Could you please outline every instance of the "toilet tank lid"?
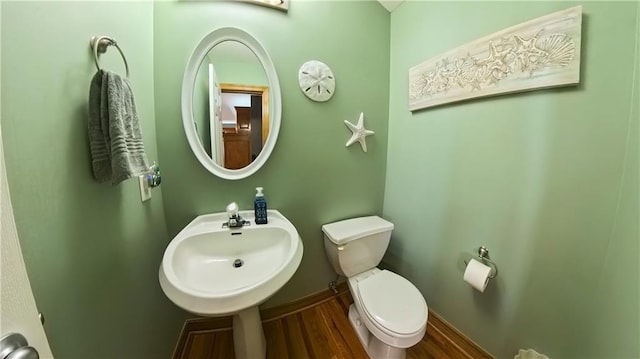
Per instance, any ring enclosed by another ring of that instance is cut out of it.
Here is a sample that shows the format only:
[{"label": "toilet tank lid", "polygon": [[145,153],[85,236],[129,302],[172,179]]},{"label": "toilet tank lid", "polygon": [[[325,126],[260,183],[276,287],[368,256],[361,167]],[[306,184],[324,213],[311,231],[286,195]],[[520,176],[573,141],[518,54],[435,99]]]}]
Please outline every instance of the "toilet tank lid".
[{"label": "toilet tank lid", "polygon": [[377,216],[368,216],[349,219],[323,225],[322,229],[326,236],[334,243],[338,245],[343,245],[355,239],[361,238],[365,236],[377,234],[379,233],[393,230],[394,226],[391,222]]}]

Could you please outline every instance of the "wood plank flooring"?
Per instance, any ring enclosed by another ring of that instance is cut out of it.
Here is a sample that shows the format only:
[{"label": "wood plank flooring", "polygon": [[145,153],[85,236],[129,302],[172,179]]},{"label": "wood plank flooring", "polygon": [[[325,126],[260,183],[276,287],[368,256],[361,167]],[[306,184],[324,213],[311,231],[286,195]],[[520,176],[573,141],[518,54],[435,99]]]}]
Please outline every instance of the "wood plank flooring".
[{"label": "wood plank flooring", "polygon": [[[353,300],[345,285],[337,295],[329,295],[317,302],[300,304],[293,312],[285,313],[280,309],[262,312],[264,330],[267,349],[266,359],[364,359],[368,357],[348,319],[348,309]],[[185,326],[185,330],[174,354],[174,359],[234,359],[233,342],[229,319],[217,318],[213,319],[198,319],[195,324]],[[481,359],[493,358],[436,315],[430,312],[427,333],[421,342],[407,350],[407,359]],[[212,323],[218,327],[212,329]]]}]

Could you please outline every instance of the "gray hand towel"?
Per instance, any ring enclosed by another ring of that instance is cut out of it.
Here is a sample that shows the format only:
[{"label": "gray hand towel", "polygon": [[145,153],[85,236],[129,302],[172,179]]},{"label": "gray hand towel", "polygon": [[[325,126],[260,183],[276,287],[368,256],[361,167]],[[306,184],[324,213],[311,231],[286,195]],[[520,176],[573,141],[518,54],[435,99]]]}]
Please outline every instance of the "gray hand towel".
[{"label": "gray hand towel", "polygon": [[108,129],[106,135],[103,131],[102,124],[102,94],[103,72],[99,70],[93,77],[90,86],[89,105],[88,131],[92,164],[92,168],[95,179],[99,182],[111,182],[112,176],[110,150],[106,141],[108,134]]},{"label": "gray hand towel", "polygon": [[144,149],[139,120],[130,83],[127,79],[108,71],[101,70],[94,77],[91,84],[89,106],[89,134],[94,176],[99,182],[111,181],[114,185],[124,180],[146,174],[149,170],[149,165]]}]

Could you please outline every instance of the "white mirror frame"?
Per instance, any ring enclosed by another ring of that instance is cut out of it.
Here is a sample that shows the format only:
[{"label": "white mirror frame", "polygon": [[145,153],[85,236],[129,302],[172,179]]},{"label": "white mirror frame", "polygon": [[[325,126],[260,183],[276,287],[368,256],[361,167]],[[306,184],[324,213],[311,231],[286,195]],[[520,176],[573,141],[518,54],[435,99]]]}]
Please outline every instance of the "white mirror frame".
[{"label": "white mirror frame", "polygon": [[[240,29],[231,27],[227,27],[214,30],[203,38],[198,44],[191,55],[186,66],[182,86],[182,96],[181,100],[183,125],[187,139],[193,153],[202,165],[213,174],[224,179],[235,180],[246,178],[260,169],[270,156],[277,140],[281,121],[281,96],[280,87],[276,71],[272,61],[264,47],[250,34]],[[257,56],[263,67],[268,78],[270,92],[269,101],[269,134],[260,154],[246,167],[234,170],[227,169],[215,163],[209,156],[203,147],[198,137],[194,122],[193,103],[193,97],[197,73],[200,66],[205,57],[216,45],[225,41],[236,41],[245,45]]]}]

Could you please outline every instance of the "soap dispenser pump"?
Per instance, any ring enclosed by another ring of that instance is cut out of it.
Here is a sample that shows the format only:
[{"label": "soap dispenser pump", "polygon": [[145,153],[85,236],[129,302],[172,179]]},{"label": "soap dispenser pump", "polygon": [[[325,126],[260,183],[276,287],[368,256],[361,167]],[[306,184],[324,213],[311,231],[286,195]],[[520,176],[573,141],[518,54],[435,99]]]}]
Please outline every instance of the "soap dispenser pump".
[{"label": "soap dispenser pump", "polygon": [[256,193],[255,197],[254,204],[255,224],[265,224],[268,222],[267,215],[267,205],[266,200],[263,193],[263,187],[256,187]]}]

